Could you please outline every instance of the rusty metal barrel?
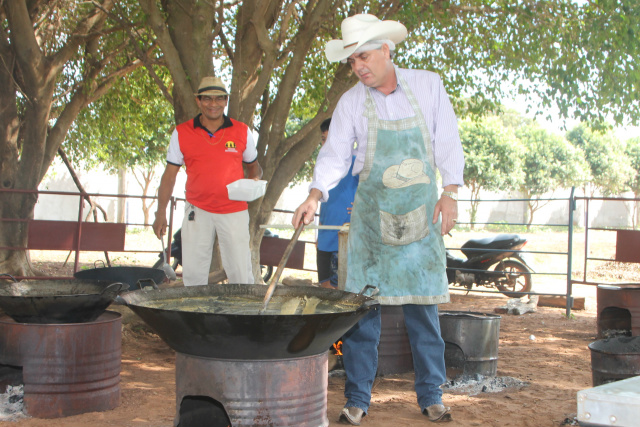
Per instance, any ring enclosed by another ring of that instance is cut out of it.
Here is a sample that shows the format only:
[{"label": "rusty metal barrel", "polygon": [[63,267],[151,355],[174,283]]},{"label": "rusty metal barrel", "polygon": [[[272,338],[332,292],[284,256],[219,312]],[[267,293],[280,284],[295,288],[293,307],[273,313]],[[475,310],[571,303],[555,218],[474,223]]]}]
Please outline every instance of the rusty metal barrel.
[{"label": "rusty metal barrel", "polygon": [[616,284],[601,284],[597,286],[597,338],[601,339],[617,336],[640,336],[640,283],[618,283]]},{"label": "rusty metal barrel", "polygon": [[447,377],[454,378],[463,375],[470,375],[479,374],[492,377],[497,374],[500,315],[471,312],[455,311],[441,311],[439,315],[441,335],[445,343],[445,363],[447,371]]},{"label": "rusty metal barrel", "polygon": [[176,352],[176,416],[175,425],[181,427],[199,427],[205,424],[212,427],[272,426],[320,427],[329,425],[327,414],[328,352],[317,355],[297,358],[258,360],[242,360],[209,358],[189,355]]},{"label": "rusty metal barrel", "polygon": [[591,352],[592,382],[594,387],[616,381],[640,375],[640,336],[633,337],[616,337],[598,340],[589,344],[588,347]]},{"label": "rusty metal barrel", "polygon": [[404,315],[402,306],[381,305],[381,329],[380,340],[378,348],[378,362],[377,375],[381,376],[411,372],[413,368],[412,352],[408,334],[404,321]]},{"label": "rusty metal barrel", "polygon": [[121,314],[108,311],[92,322],[67,324],[34,324],[18,323],[7,316],[0,316],[0,364],[21,367],[24,384],[24,397],[25,411],[28,415],[38,418],[59,418],[89,412],[112,410],[120,404],[121,341]]}]

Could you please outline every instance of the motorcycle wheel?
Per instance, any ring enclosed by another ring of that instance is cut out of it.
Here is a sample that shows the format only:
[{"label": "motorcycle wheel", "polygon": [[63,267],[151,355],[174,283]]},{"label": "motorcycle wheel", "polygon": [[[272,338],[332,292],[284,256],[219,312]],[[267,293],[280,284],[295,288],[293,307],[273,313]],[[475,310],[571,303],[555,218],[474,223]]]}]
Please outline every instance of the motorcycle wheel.
[{"label": "motorcycle wheel", "polygon": [[501,271],[501,277],[494,282],[498,290],[508,297],[518,298],[523,296],[513,292],[530,292],[532,288],[532,279],[531,271],[522,263],[516,260],[511,259],[502,261],[495,266],[494,271]]},{"label": "motorcycle wheel", "polygon": [[274,267],[270,266],[261,265],[261,272],[262,278],[265,283],[270,279],[273,273],[273,268]]}]

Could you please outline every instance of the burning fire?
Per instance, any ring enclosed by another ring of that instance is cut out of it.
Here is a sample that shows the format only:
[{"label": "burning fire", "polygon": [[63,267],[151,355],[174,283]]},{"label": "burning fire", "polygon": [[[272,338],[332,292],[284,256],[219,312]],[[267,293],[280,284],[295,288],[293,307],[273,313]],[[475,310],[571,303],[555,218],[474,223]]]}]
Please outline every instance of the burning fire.
[{"label": "burning fire", "polygon": [[342,346],[342,340],[338,340],[337,342],[333,344],[332,349],[334,353],[335,354],[339,356],[343,355],[342,350],[341,352]]}]

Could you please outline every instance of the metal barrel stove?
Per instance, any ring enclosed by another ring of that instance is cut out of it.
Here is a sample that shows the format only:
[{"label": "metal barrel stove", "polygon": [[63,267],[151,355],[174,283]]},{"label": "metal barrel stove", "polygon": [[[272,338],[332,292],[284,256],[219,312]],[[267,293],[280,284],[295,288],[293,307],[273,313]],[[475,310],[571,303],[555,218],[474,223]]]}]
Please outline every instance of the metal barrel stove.
[{"label": "metal barrel stove", "polygon": [[327,416],[328,352],[331,345],[372,309],[379,309],[378,302],[364,295],[320,288],[276,286],[268,310],[261,311],[267,287],[253,284],[227,284],[155,290],[144,289],[123,294],[122,299],[176,352],[176,416],[174,424],[179,427],[276,426],[317,427],[329,425]]},{"label": "metal barrel stove", "polygon": [[38,418],[59,418],[89,412],[104,411],[116,408],[120,402],[121,340],[121,314],[107,311],[93,321],[84,323],[51,324],[19,323],[7,316],[0,316],[0,365],[21,367],[24,386],[24,396],[25,412],[29,415]]},{"label": "metal barrel stove", "polygon": [[452,378],[460,376],[478,374],[493,377],[497,374],[499,334],[501,316],[474,312],[450,311],[441,311],[439,315],[441,332],[442,337],[445,342],[445,361],[447,372],[447,377]]},{"label": "metal barrel stove", "polygon": [[609,338],[617,336],[636,336],[640,335],[640,283],[618,283],[616,284],[601,284],[597,286],[597,337],[600,339]]},{"label": "metal barrel stove", "polygon": [[640,375],[640,336],[633,337],[618,337],[603,339],[590,343],[588,346],[591,352],[591,356],[592,378],[593,386],[597,386]]}]

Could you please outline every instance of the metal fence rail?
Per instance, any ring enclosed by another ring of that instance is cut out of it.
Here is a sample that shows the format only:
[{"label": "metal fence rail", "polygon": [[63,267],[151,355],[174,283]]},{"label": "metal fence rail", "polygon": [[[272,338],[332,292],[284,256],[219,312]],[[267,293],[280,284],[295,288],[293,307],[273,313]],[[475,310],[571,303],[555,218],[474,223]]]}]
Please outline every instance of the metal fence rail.
[{"label": "metal fence rail", "polygon": [[[535,200],[557,203],[567,203],[569,206],[569,216],[566,223],[526,223],[513,221],[503,222],[488,221],[462,222],[457,223],[458,226],[480,226],[484,227],[493,225],[510,227],[521,226],[525,226],[532,229],[539,227],[548,227],[562,229],[567,229],[567,251],[548,251],[520,250],[508,251],[512,252],[526,254],[534,254],[554,256],[562,256],[567,257],[567,270],[563,272],[546,271],[537,269],[531,273],[533,277],[556,276],[564,277],[567,283],[567,287],[565,293],[549,293],[532,291],[530,292],[514,292],[512,293],[521,296],[530,295],[553,296],[562,296],[566,298],[567,302],[567,316],[570,312],[570,308],[573,304],[570,285],[570,277],[571,253],[572,241],[571,237],[573,225],[573,209],[575,209],[574,190],[572,190],[570,198],[553,198],[537,199]],[[483,203],[517,203],[528,202],[532,199],[518,198],[480,199],[475,200],[467,199],[459,199],[459,203],[478,203],[480,207]],[[478,287],[466,288],[450,286],[449,290],[455,290],[469,292],[488,293],[499,294],[503,292],[496,290],[479,289]],[[491,250],[485,249],[476,249],[486,252],[502,252],[505,250],[499,249]],[[461,247],[447,247],[447,250],[461,250]],[[465,249],[467,252],[474,249]],[[459,205],[459,211],[463,210]],[[473,271],[465,268],[465,271]],[[479,272],[485,270],[474,270]]]},{"label": "metal fence rail", "polygon": [[[56,221],[14,218],[0,218],[0,224],[9,223],[25,223],[29,228],[26,247],[0,246],[0,250],[62,250],[75,252],[73,271],[78,271],[80,253],[86,251],[100,251],[105,252],[105,257],[110,267],[108,252],[137,253],[157,253],[161,251],[142,248],[124,249],[124,237],[127,227],[136,226],[148,226],[152,224],[101,222],[83,220],[85,210],[84,203],[87,197],[98,197],[134,199],[157,199],[157,196],[128,195],[55,191],[0,189],[0,194],[5,193],[69,196],[78,198],[78,213],[76,221]],[[168,248],[171,247],[173,215],[176,203],[185,200],[172,197],[170,201],[170,216],[168,220]],[[70,279],[66,276],[16,276],[16,279]]]},{"label": "metal fence rail", "polygon": [[[569,198],[557,198],[535,199],[557,204],[568,204],[567,222],[541,223],[503,222],[488,221],[484,222],[458,222],[457,226],[503,226],[508,227],[525,226],[529,228],[546,227],[567,231],[567,251],[515,250],[511,252],[554,257],[561,256],[566,257],[566,270],[561,272],[536,269],[531,275],[539,277],[559,276],[564,278],[566,282],[564,293],[552,293],[528,292],[521,295],[565,296],[566,300],[566,316],[570,315],[573,302],[573,284],[595,285],[599,283],[587,280],[589,273],[588,268],[594,262],[604,262],[619,261],[618,256],[611,258],[595,255],[589,256],[589,231],[618,232],[617,245],[621,244],[620,232],[624,231],[624,244],[633,244],[640,248],[640,231],[626,227],[591,227],[590,211],[594,201],[618,201],[639,203],[640,199],[630,198],[596,197],[579,197],[575,195],[575,188],[572,188]],[[105,240],[96,246],[91,246],[93,238],[86,233],[95,222],[82,220],[85,212],[84,201],[86,197],[98,197],[138,199],[157,199],[156,196],[127,195],[52,191],[40,191],[0,189],[0,193],[20,193],[41,195],[70,196],[78,198],[78,213],[76,221],[64,221],[64,228],[70,223],[74,224],[71,232],[66,227],[65,235],[68,240],[56,248],[75,252],[74,273],[78,268],[80,252],[88,250],[104,251],[108,261],[107,249],[113,252],[156,253],[160,251],[146,248],[136,248],[126,249],[122,246],[115,250]],[[581,278],[573,278],[572,272],[575,227],[574,220],[578,200],[584,202],[584,241],[585,247],[583,256],[584,268]],[[167,248],[169,253],[173,234],[174,211],[178,203],[183,203],[184,199],[171,197],[170,202],[170,211],[168,221],[168,243]],[[25,247],[0,246],[1,250],[23,250],[36,249],[48,235],[39,235],[30,239]],[[511,203],[527,202],[531,199],[514,198],[512,199],[480,199],[476,200],[460,199],[460,203],[477,203],[481,205],[488,202]],[[7,223],[26,223],[32,225],[46,226],[45,221],[19,218],[0,218],[0,225]],[[483,293],[502,293],[498,291],[473,288],[469,289],[457,287],[452,287],[449,289]],[[137,222],[118,223],[123,227],[116,234],[124,233],[127,227],[151,226]],[[627,251],[637,254],[637,259],[623,259],[628,262],[640,262],[640,251]],[[291,211],[277,209],[273,212],[292,214]],[[52,226],[60,228],[60,222],[50,221]],[[460,247],[447,247],[448,250],[460,250]],[[19,277],[23,279],[31,279],[40,277]]]}]

